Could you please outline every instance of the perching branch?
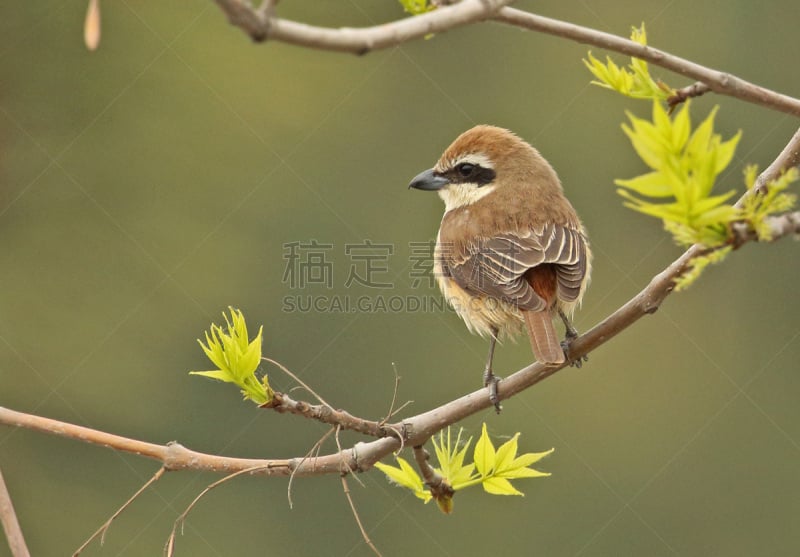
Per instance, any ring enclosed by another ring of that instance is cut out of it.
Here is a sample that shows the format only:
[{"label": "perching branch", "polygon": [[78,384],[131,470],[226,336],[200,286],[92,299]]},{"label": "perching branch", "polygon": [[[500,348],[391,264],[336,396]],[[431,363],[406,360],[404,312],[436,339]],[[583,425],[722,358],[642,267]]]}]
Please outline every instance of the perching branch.
[{"label": "perching branch", "polygon": [[441,6],[432,12],[372,27],[336,29],[310,25],[276,17],[273,10],[256,10],[245,0],[214,0],[228,16],[231,23],[241,28],[255,41],[274,40],[303,47],[338,52],[365,54],[371,51],[395,46],[433,34],[482,21],[491,20],[520,28],[547,34],[639,58],[699,82],[683,90],[688,96],[695,96],[708,90],[800,117],[800,100],[754,84],[731,74],[703,66],[661,50],[605,32],[508,7],[510,0],[463,0],[455,5]]},{"label": "perching branch", "polygon": [[[162,463],[167,472],[188,469],[229,474],[251,468],[251,474],[269,476],[345,474],[364,471],[405,444],[422,445],[433,435],[444,428],[491,406],[487,389],[482,388],[424,413],[408,418],[399,423],[382,426],[381,435],[402,431],[403,441],[392,435],[326,455],[283,459],[247,459],[205,454],[191,450],[177,443],[158,445],[119,436],[72,424],[14,411],[0,406],[0,424],[16,426],[96,444],[154,459]],[[708,249],[695,244],[654,278],[642,291],[593,328],[573,341],[570,347],[571,357],[578,358],[604,344],[646,315],[654,313],[674,288],[674,282],[691,268],[692,260]],[[565,366],[549,367],[534,362],[498,383],[498,395],[501,401],[507,399],[554,374]],[[788,235],[800,234],[800,211],[770,218],[772,241]],[[759,240],[751,233],[742,236],[739,241],[746,242]]]},{"label": "perching branch", "polygon": [[[487,389],[483,388],[424,413],[391,425],[379,425],[378,434],[396,433],[395,437],[384,437],[368,443],[358,443],[347,449],[342,449],[337,440],[338,452],[329,455],[286,459],[246,459],[204,454],[188,449],[177,443],[159,445],[131,439],[68,423],[23,413],[0,407],[0,423],[63,436],[159,460],[163,467],[91,537],[82,548],[107,529],[113,519],[165,471],[190,469],[226,473],[226,479],[239,474],[296,476],[340,474],[349,503],[353,505],[345,479],[347,475],[368,470],[377,462],[408,443],[413,446],[416,460],[432,493],[446,493],[449,488],[427,462],[427,454],[422,445],[437,432],[492,405]],[[654,278],[644,289],[599,324],[570,343],[570,356],[579,358],[605,343],[644,316],[655,312],[674,288],[675,281],[691,269],[693,259],[710,251],[704,245],[694,245]],[[498,383],[498,399],[505,400],[547,378],[567,366],[549,367],[536,362]],[[13,551],[21,543],[21,550],[13,555],[27,555],[15,516],[4,493],[0,475],[0,514]],[[800,211],[769,218],[771,241],[792,234],[800,234]],[[329,408],[323,414],[330,417],[340,415],[345,424],[369,422]],[[736,247],[746,242],[760,240],[750,231],[734,231]],[[367,544],[379,555],[363,528],[357,513],[353,510]],[[174,550],[174,531],[167,545],[168,553]],[[304,412],[297,412],[308,417],[319,418]]]}]

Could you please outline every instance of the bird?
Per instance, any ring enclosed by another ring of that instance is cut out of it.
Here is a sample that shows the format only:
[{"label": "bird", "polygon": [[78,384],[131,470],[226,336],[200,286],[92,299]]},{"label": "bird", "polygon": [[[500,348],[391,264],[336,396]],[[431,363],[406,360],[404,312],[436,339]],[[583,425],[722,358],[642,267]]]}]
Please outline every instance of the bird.
[{"label": "bird", "polygon": [[[533,146],[509,130],[491,125],[477,125],[458,136],[444,152],[433,167],[412,178],[408,188],[436,192],[446,205],[434,249],[433,272],[443,296],[472,332],[489,338],[490,346],[483,377],[484,387],[489,387],[489,398],[499,413],[498,378],[491,369],[497,339],[513,338],[526,329],[535,359],[548,367],[566,363],[570,342],[579,335],[570,321],[574,311],[580,304],[590,279],[592,256],[586,231],[574,208],[567,199],[555,170]],[[561,343],[553,322],[556,315],[560,316],[566,327],[565,341]],[[569,362],[580,366],[582,358]]]}]

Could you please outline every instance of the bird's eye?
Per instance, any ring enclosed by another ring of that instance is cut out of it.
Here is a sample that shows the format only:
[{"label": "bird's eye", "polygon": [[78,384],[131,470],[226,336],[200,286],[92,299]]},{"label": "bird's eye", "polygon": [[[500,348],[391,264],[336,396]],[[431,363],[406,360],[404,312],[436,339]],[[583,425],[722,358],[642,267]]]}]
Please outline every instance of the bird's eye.
[{"label": "bird's eye", "polygon": [[459,174],[463,177],[468,177],[472,175],[474,170],[476,166],[472,164],[468,163],[460,163],[456,168]]}]

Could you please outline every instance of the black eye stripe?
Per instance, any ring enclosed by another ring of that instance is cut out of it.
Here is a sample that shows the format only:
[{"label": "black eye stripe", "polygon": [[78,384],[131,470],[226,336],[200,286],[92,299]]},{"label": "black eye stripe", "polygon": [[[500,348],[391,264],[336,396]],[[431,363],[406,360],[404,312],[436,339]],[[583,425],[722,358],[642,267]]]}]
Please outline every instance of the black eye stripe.
[{"label": "black eye stripe", "polygon": [[496,176],[496,172],[493,169],[484,167],[477,164],[463,162],[459,164],[443,173],[451,183],[468,183],[477,184],[479,188],[492,182]]}]

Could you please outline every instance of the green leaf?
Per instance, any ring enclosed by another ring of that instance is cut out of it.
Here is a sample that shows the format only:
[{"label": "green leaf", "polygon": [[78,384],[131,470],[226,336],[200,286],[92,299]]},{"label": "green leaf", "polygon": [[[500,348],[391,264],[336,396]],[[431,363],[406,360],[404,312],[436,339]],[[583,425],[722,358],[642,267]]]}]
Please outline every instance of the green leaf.
[{"label": "green leaf", "polygon": [[205,333],[206,345],[204,345],[200,339],[196,339],[206,355],[218,368],[222,368],[226,366],[226,363],[221,343],[216,335],[216,330],[214,325],[212,325],[210,337],[208,332]]},{"label": "green leaf", "polygon": [[259,327],[259,331],[253,341],[249,341],[248,333],[245,319],[241,311],[229,307],[230,317],[223,313],[226,325],[225,329],[213,323],[209,331],[205,333],[205,343],[198,341],[207,357],[217,366],[217,370],[190,373],[236,384],[241,390],[245,397],[259,404],[264,404],[272,399],[273,393],[266,378],[259,380],[255,375],[261,359],[263,327]]},{"label": "green leaf", "polygon": [[645,163],[651,169],[658,170],[663,166],[664,160],[664,151],[660,143],[659,138],[654,132],[653,126],[647,122],[634,116],[629,114],[631,121],[632,127],[622,126],[624,132],[629,138],[636,153]]},{"label": "green leaf", "polygon": [[[735,195],[736,191],[732,190],[731,191],[718,195],[704,198],[700,200],[695,204],[694,209],[698,214],[704,214],[713,209],[722,207],[717,207]],[[733,209],[733,206],[729,206],[725,209]]]},{"label": "green leaf", "polygon": [[717,108],[715,107],[696,129],[692,132],[688,100],[676,114],[670,116],[659,102],[654,101],[650,122],[627,113],[630,124],[622,126],[637,154],[652,171],[630,179],[614,181],[621,188],[616,191],[624,198],[626,207],[662,220],[666,229],[671,232],[676,242],[683,245],[690,240],[712,246],[728,241],[727,225],[741,215],[728,202],[735,192],[718,195],[712,194],[716,178],[731,162],[736,147],[741,136],[740,132],[724,142],[713,129]]},{"label": "green leaf", "polygon": [[553,453],[555,449],[551,448],[550,450],[536,453],[526,453],[516,458],[509,468],[516,469],[526,468]]},{"label": "green leaf", "polygon": [[613,182],[618,185],[634,191],[639,194],[654,198],[663,197],[674,197],[673,189],[665,176],[663,172],[655,171],[626,180],[617,179]]},{"label": "green leaf", "polygon": [[495,495],[514,495],[523,496],[524,494],[515,488],[508,479],[499,477],[491,477],[484,480],[482,483],[484,490]]},{"label": "green leaf", "polygon": [[684,103],[680,110],[675,115],[672,126],[673,133],[672,135],[673,143],[672,145],[674,152],[679,152],[684,146],[689,138],[691,127],[689,108],[689,103]]},{"label": "green leaf", "polygon": [[[464,430],[460,429],[457,438],[453,441],[449,426],[447,433],[443,431],[431,439],[441,468],[435,470],[443,476],[443,480],[456,492],[461,489],[480,484],[486,492],[499,495],[523,495],[509,481],[513,479],[544,477],[551,475],[529,467],[551,453],[553,449],[538,453],[528,453],[517,456],[519,432],[495,450],[484,422],[480,437],[473,451],[474,463],[464,464],[464,459],[471,441],[471,437],[462,447],[461,436]],[[434,496],[423,482],[419,474],[402,458],[396,457],[399,466],[395,467],[382,463],[376,463],[375,466],[384,473],[391,482],[411,490],[418,497],[426,502],[432,498],[436,500],[438,507],[445,513],[452,512],[453,504],[451,492],[438,493]]]},{"label": "green leaf", "polygon": [[683,209],[683,206],[678,203],[672,203],[668,204],[664,203],[657,204],[648,202],[635,197],[625,190],[616,190],[619,195],[629,200],[629,202],[624,204],[627,207],[646,214],[665,220],[681,222],[688,225],[688,220]]},{"label": "green leaf", "polygon": [[756,180],[757,170],[754,166],[745,169],[745,181],[751,191],[745,199],[740,216],[756,233],[760,240],[767,241],[772,240],[772,230],[769,225],[768,216],[787,211],[795,207],[797,200],[797,195],[785,192],[789,186],[800,178],[800,171],[795,167],[791,168],[764,186],[766,193],[757,193],[752,190]]},{"label": "green leaf", "polygon": [[690,157],[699,157],[705,155],[708,151],[708,146],[712,136],[714,119],[719,106],[715,106],[703,122],[695,130],[690,138],[686,148],[686,154]]},{"label": "green leaf", "polygon": [[[632,98],[665,100],[674,94],[673,90],[661,82],[653,79],[650,74],[647,62],[638,58],[632,58],[627,68],[618,66],[610,57],[606,57],[605,65],[588,52],[588,60],[584,59],[584,64],[597,79],[592,83],[618,92]],[[643,23],[640,29],[633,28],[631,39],[644,45],[646,44],[646,33]]]},{"label": "green leaf", "polygon": [[693,224],[697,227],[707,226],[715,223],[726,224],[738,217],[739,212],[731,205],[719,206],[736,194],[735,190],[728,193],[704,199],[696,204],[693,211],[693,215],[697,215],[693,218]]},{"label": "green leaf", "polygon": [[449,482],[454,491],[457,491],[473,484],[473,482],[476,477],[474,463],[470,463],[460,468],[449,477]]},{"label": "green leaf", "polygon": [[549,476],[549,474],[528,467],[553,452],[553,449],[539,453],[528,453],[516,458],[516,442],[511,461],[507,460],[501,463],[498,458],[495,474],[496,476],[511,479],[530,477],[538,477]]},{"label": "green leaf", "polygon": [[[241,357],[240,364],[244,375],[252,375],[257,368],[260,362],[262,351],[261,347],[262,343],[263,326],[262,326],[254,340],[246,347]],[[245,336],[243,337],[246,341],[247,338],[245,329]]]},{"label": "green leaf", "polygon": [[477,472],[483,477],[490,475],[494,467],[495,459],[495,449],[487,432],[486,424],[484,423],[482,427],[482,433],[476,444],[473,458]]},{"label": "green leaf", "polygon": [[742,134],[740,129],[733,137],[719,145],[717,149],[717,157],[715,170],[715,174],[721,173],[730,164]]},{"label": "green leaf", "polygon": [[516,468],[510,469],[497,475],[499,477],[510,479],[530,478],[541,477],[547,477],[552,474],[545,472],[530,468],[522,467],[520,468]]},{"label": "green leaf", "polygon": [[419,498],[427,502],[432,498],[431,494],[427,491],[421,478],[405,459],[399,457],[395,457],[400,467],[395,467],[379,462],[375,463],[375,467],[382,471],[391,482],[411,490]]},{"label": "green leaf", "polygon": [[518,446],[518,441],[519,433],[517,433],[508,441],[500,446],[497,450],[495,456],[494,469],[499,473],[508,468],[516,457]]},{"label": "green leaf", "polygon": [[[745,167],[744,172],[744,179],[747,190],[753,189],[758,173],[758,166],[755,164],[750,164]],[[752,196],[749,196],[748,199],[752,199]]]},{"label": "green leaf", "polygon": [[453,444],[451,437],[451,431],[448,426],[446,439],[443,430],[438,434],[438,443],[435,435],[432,440],[439,465],[438,471],[455,491],[471,485],[475,468],[474,464],[463,465],[464,459],[472,438],[468,439],[464,445],[460,448],[463,429],[460,428],[457,438]]},{"label": "green leaf", "polygon": [[721,262],[732,250],[732,246],[725,246],[705,256],[701,256],[694,258],[691,262],[691,267],[674,281],[676,291],[682,291],[689,287],[701,274],[708,265]]},{"label": "green leaf", "polygon": [[[667,137],[671,137],[672,123],[670,118],[660,102],[652,102],[652,121],[654,129],[661,131],[662,135]],[[671,144],[673,142],[669,141],[667,142]]]},{"label": "green leaf", "polygon": [[189,374],[195,375],[199,375],[226,382],[234,382],[237,380],[231,376],[229,372],[224,370],[212,370],[210,371],[190,371]]}]

